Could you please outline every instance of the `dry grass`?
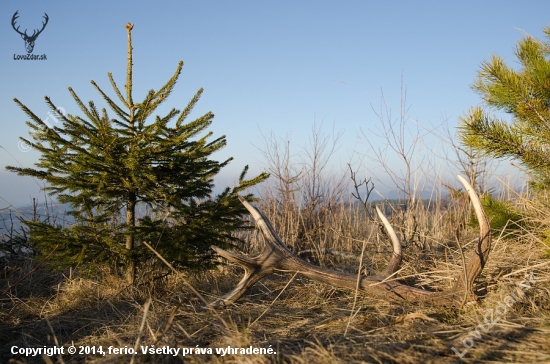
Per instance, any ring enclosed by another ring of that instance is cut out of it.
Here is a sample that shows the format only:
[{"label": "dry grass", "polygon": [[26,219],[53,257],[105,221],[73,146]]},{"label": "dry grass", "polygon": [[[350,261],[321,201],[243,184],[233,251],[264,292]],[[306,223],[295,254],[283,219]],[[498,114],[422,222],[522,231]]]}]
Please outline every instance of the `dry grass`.
[{"label": "dry grass", "polygon": [[[522,362],[550,362],[550,260],[542,258],[547,248],[536,236],[527,231],[519,236],[495,239],[489,261],[478,283],[479,302],[457,310],[387,301],[324,285],[291,274],[275,274],[261,281],[236,305],[216,312],[207,309],[186,284],[190,284],[209,302],[229,291],[240,279],[241,269],[230,265],[223,270],[190,275],[173,275],[163,282],[135,287],[127,285],[123,279],[105,273],[95,280],[37,270],[0,299],[0,362],[22,363],[47,362],[126,363],[132,360],[136,363],[208,362],[217,363],[385,363]],[[280,211],[276,200],[265,199],[262,206],[285,241],[298,250],[307,250],[303,257],[330,268],[357,272],[364,240],[363,274],[369,274],[384,267],[389,255],[389,243],[375,221],[366,221],[363,212],[341,203],[326,203],[308,222],[299,209]],[[419,205],[414,212],[416,220],[413,225],[408,214],[393,214],[393,223],[401,237],[413,237],[405,244],[404,259],[399,276],[409,283],[431,289],[443,289],[451,285],[453,277],[460,273],[462,262],[455,238],[457,231],[467,253],[477,232],[457,223],[461,216],[461,208],[428,207]],[[53,346],[56,341],[63,345],[133,348],[136,344],[185,348],[216,348],[239,347],[273,348],[275,355],[190,355],[177,357],[165,355],[70,355],[31,358],[9,353],[12,346],[27,347]],[[532,286],[493,327],[476,339],[470,332],[483,322],[488,310],[496,308],[527,274],[534,274]],[[3,290],[33,268],[29,261],[5,262],[0,283]],[[255,231],[249,238],[248,252],[253,253],[262,245],[262,239]],[[451,349],[464,350],[463,342],[474,343],[461,360]]]}]

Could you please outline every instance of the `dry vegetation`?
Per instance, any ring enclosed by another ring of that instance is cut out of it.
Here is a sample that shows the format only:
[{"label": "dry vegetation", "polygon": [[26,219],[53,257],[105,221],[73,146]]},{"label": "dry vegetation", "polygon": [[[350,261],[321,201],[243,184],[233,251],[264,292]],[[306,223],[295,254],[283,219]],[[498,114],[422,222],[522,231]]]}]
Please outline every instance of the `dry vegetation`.
[{"label": "dry vegetation", "polygon": [[[97,279],[83,279],[68,272],[54,274],[39,268],[1,297],[0,361],[18,363],[47,362],[77,362],[122,363],[132,360],[131,355],[82,355],[29,358],[10,354],[11,346],[38,347],[58,344],[79,346],[130,347],[145,345],[200,348],[233,347],[272,347],[277,355],[186,355],[185,362],[295,362],[299,363],[370,362],[374,363],[461,362],[452,347],[463,353],[463,341],[469,337],[473,345],[462,359],[471,362],[550,362],[550,283],[550,262],[543,258],[545,247],[536,235],[526,231],[513,236],[496,235],[489,261],[479,280],[479,302],[454,310],[379,300],[364,294],[331,287],[287,274],[270,276],[255,286],[246,297],[230,308],[214,311],[205,307],[200,298],[187,287],[189,283],[210,303],[234,287],[240,278],[240,268],[226,265],[223,270],[186,275],[173,275],[162,281],[144,283],[136,287],[127,285],[123,279],[101,271]],[[307,213],[286,207],[278,200],[267,197],[260,204],[287,242],[302,242],[297,248],[307,258],[321,265],[354,272],[361,266],[364,275],[383,268],[391,250],[388,240],[376,221],[367,218],[362,206],[327,200],[306,221]],[[422,245],[410,240],[405,246],[404,264],[399,274],[404,280],[422,287],[437,289],[447,288],[462,265],[456,238],[458,228],[466,253],[477,232],[457,223],[468,215],[461,201],[448,205],[418,204],[415,213]],[[488,309],[494,309],[531,271],[534,277],[531,287],[488,332],[480,331],[481,340],[469,333],[483,321]],[[5,289],[31,270],[31,261],[21,258],[3,261],[1,288]],[[183,362],[183,357],[140,355],[134,357],[135,362]],[[262,245],[261,236],[255,231],[249,238],[248,252],[253,253]],[[406,215],[397,213],[392,215],[394,227],[407,229]],[[363,250],[363,262],[359,262]]]},{"label": "dry vegetation", "polygon": [[[549,208],[527,197],[515,195],[514,201],[529,217],[528,228],[495,231],[489,260],[477,283],[478,302],[452,309],[381,300],[364,293],[335,288],[290,274],[273,274],[255,285],[244,298],[228,308],[215,310],[206,306],[203,301],[212,302],[235,287],[243,273],[239,267],[224,264],[216,271],[173,274],[160,280],[140,279],[136,285],[128,285],[125,280],[106,271],[98,273],[95,279],[84,279],[74,272],[51,273],[20,254],[2,258],[0,329],[0,362],[21,363],[173,363],[188,362],[239,363],[357,363],[550,362],[550,263],[541,231],[547,229]],[[312,138],[311,156],[298,168],[290,162],[290,150],[271,139],[267,140],[268,168],[274,177],[262,193],[258,207],[263,210],[288,246],[302,258],[333,269],[370,275],[384,268],[390,256],[391,243],[367,204],[360,204],[347,194],[354,189],[342,179],[327,179],[325,168],[331,152],[327,139]],[[462,250],[467,259],[478,234],[469,221],[471,214],[469,204],[459,193],[449,200],[438,195],[429,201],[418,200],[414,190],[409,190],[403,205],[381,204],[404,245],[404,258],[398,275],[402,281],[427,289],[440,290],[447,289],[463,266]],[[63,345],[128,348],[147,346],[181,348],[211,348],[214,353],[181,356],[129,354],[105,355],[81,354],[33,358],[10,354],[11,347],[42,347]],[[215,348],[272,348],[277,354],[265,355],[215,354]],[[504,312],[499,306],[526,278],[531,273],[530,287]],[[248,254],[261,250],[263,237],[255,230],[245,236],[248,244],[238,248]],[[486,323],[488,312],[493,312],[493,327]],[[453,350],[463,353],[462,359]]]}]

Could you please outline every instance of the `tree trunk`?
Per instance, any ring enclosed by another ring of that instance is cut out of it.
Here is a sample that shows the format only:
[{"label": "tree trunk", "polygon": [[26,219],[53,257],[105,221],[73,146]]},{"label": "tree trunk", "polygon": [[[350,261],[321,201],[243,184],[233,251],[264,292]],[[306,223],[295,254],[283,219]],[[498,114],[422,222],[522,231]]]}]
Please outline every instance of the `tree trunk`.
[{"label": "tree trunk", "polygon": [[[135,216],[136,200],[136,196],[134,192],[130,192],[126,208],[126,223],[128,228],[130,229],[135,227]],[[129,262],[127,268],[126,276],[128,284],[133,284],[135,276],[136,270],[136,264],[135,259],[136,258],[132,257]],[[133,231],[126,236],[126,249],[128,249],[131,254],[135,246],[134,235]]]}]

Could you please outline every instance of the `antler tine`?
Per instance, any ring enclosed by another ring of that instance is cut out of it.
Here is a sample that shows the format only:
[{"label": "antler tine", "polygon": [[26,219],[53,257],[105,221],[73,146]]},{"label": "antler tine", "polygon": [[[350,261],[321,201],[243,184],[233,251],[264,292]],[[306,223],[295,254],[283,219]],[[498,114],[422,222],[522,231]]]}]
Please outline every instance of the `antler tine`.
[{"label": "antler tine", "polygon": [[260,210],[253,206],[247,201],[243,197],[239,196],[239,199],[252,216],[255,221],[256,225],[259,226],[265,238],[275,245],[279,248],[284,250],[290,252],[286,246],[281,240],[276,231],[267,217]]},{"label": "antler tine", "polygon": [[393,249],[393,253],[399,255],[401,255],[402,251],[402,247],[400,242],[393,228],[385,216],[380,210],[377,206],[376,211],[384,226],[392,242]]},{"label": "antler tine", "polygon": [[468,194],[473,205],[474,209],[476,213],[476,216],[480,224],[480,239],[484,239],[490,230],[490,225],[489,227],[488,219],[485,213],[478,195],[477,194],[474,189],[466,179],[460,175],[456,175],[461,182],[465,188]]},{"label": "antler tine", "polygon": [[402,247],[400,242],[393,228],[385,216],[377,206],[376,211],[384,226],[392,242],[393,249],[393,253],[391,258],[385,270],[382,274],[387,277],[395,273],[398,269],[401,262],[402,256]]},{"label": "antler tine", "polygon": [[242,296],[257,282],[264,277],[273,273],[273,269],[269,267],[264,267],[262,263],[266,260],[263,257],[263,253],[253,258],[244,256],[227,251],[215,246],[210,246],[214,251],[225,258],[241,266],[245,271],[244,276],[234,289],[212,303],[211,305],[216,308],[225,307],[234,302]]},{"label": "antler tine", "polygon": [[210,247],[218,254],[230,261],[236,264],[250,268],[253,268],[256,264],[255,260],[252,258],[248,257],[228,251],[213,245]]},{"label": "antler tine", "polygon": [[458,178],[465,188],[468,193],[476,215],[479,224],[480,234],[473,256],[465,267],[465,273],[459,276],[456,283],[455,288],[465,290],[471,297],[475,297],[473,290],[474,281],[481,272],[485,265],[489,255],[491,246],[491,230],[488,218],[485,213],[478,195],[468,181],[458,174]]},{"label": "antler tine", "polygon": [[266,243],[262,252],[258,255],[254,257],[248,257],[224,250],[216,246],[211,246],[212,249],[220,255],[232,262],[242,266],[245,271],[243,278],[233,290],[211,304],[215,307],[224,307],[234,302],[243,295],[250,288],[257,282],[264,277],[271,274],[277,269],[284,270],[284,265],[283,261],[292,256],[292,254],[278,236],[275,230],[265,215],[259,210],[246,201],[243,197],[239,196],[239,199],[252,216],[266,238]]}]

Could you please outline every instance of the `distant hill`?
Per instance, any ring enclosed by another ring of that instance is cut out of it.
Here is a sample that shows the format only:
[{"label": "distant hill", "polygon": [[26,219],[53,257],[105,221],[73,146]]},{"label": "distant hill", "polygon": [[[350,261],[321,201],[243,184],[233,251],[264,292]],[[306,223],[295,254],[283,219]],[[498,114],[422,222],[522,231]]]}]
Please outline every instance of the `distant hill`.
[{"label": "distant hill", "polygon": [[[20,230],[21,226],[20,218],[27,219],[32,219],[35,214],[34,206],[28,205],[23,207],[13,208],[7,208],[0,211],[0,233],[5,233],[6,231],[11,229],[16,230]],[[73,223],[74,219],[66,214],[69,210],[69,206],[64,204],[54,203],[42,203],[36,205],[36,218],[43,221],[49,216],[50,221],[54,221],[62,225]]]},{"label": "distant hill", "polygon": [[[403,199],[403,192],[399,195],[397,191],[393,190],[381,194],[385,197],[383,199],[380,195],[373,191],[369,199],[371,201],[379,201],[384,199],[389,200],[397,200],[400,195],[401,199]],[[435,192],[429,191],[425,191],[419,196],[423,200],[428,200],[434,197]],[[442,198],[444,198],[448,197],[448,193],[442,193]]]},{"label": "distant hill", "polygon": [[[70,205],[54,202],[52,203],[39,203],[36,207],[36,216],[39,220],[44,221],[49,217],[50,221],[54,221],[63,226],[74,223],[74,219],[66,214],[70,209]],[[32,205],[29,205],[16,208],[7,208],[0,211],[0,235],[11,229],[15,230],[20,230],[22,226],[19,218],[32,219],[35,212]],[[369,199],[370,202],[378,202],[384,200],[395,201],[398,197],[397,191],[390,191],[383,194],[384,198],[373,191]],[[430,192],[425,192],[420,196],[424,200],[428,200],[432,197]],[[448,196],[444,193],[443,198]],[[140,215],[138,211],[138,216]]]}]

